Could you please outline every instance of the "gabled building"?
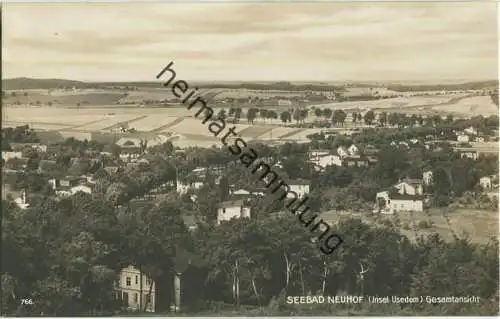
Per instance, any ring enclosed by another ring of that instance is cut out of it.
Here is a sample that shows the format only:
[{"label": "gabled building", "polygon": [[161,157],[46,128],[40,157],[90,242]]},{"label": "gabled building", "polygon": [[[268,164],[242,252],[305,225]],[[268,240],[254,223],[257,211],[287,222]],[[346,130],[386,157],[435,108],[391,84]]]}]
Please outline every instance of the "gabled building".
[{"label": "gabled building", "polygon": [[120,271],[119,277],[115,285],[115,297],[123,302],[123,304],[129,311],[136,311],[155,312],[156,306],[156,291],[155,282],[145,274],[140,272],[139,269],[132,266],[128,266]]},{"label": "gabled building", "polygon": [[356,145],[352,144],[347,150],[347,153],[348,151],[349,155],[354,156],[359,155],[360,151],[358,147]]},{"label": "gabled building", "polygon": [[309,160],[316,168],[317,166],[317,170],[322,170],[328,166],[332,165],[337,166],[341,166],[342,162],[341,157],[337,154],[333,154],[328,150],[319,150],[317,151],[311,151],[309,154]]},{"label": "gabled building", "polygon": [[[289,180],[287,184],[290,188],[290,192],[291,191],[295,192],[298,196],[300,198],[304,197],[305,195],[309,194],[310,190],[310,181],[301,179],[297,179],[295,180]],[[289,193],[292,197],[293,195]]]},{"label": "gabled building", "polygon": [[237,199],[235,200],[229,200],[222,202],[217,205],[217,224],[220,224],[225,221],[228,221],[234,218],[250,218],[250,207],[248,201],[244,199]]},{"label": "gabled building", "polygon": [[79,192],[83,192],[91,195],[94,185],[88,182],[86,177],[80,177],[68,176],[68,177],[60,179],[53,178],[48,181],[52,188],[58,196],[71,196]]},{"label": "gabled building", "polygon": [[399,194],[418,195],[423,195],[423,181],[418,179],[404,179],[397,184],[393,186],[397,191]]},{"label": "gabled building", "polygon": [[2,159],[6,164],[9,160],[14,159],[19,159],[23,157],[21,152],[2,151]]},{"label": "gabled building", "polygon": [[342,159],[350,155],[349,153],[344,147],[340,146],[337,149],[337,153],[340,157]]},{"label": "gabled building", "polygon": [[25,189],[23,189],[20,194],[20,197],[16,198],[14,201],[17,206],[21,209],[27,209],[30,205],[27,200],[27,193]]},{"label": "gabled building", "polygon": [[428,170],[423,172],[423,183],[428,186],[429,185],[431,185],[433,181],[433,172],[430,170]]},{"label": "gabled building", "polygon": [[472,126],[469,127],[465,129],[464,128],[464,133],[467,134],[474,135],[478,135],[478,130]]},{"label": "gabled building", "polygon": [[422,212],[424,207],[423,205],[424,197],[421,195],[417,195],[401,194],[398,189],[391,189],[391,190],[379,192],[376,196],[376,204],[375,211],[385,214],[393,214],[397,212]]},{"label": "gabled building", "polygon": [[470,142],[469,136],[464,134],[459,134],[461,135],[457,135],[457,142],[463,143],[467,143]]},{"label": "gabled building", "polygon": [[484,176],[479,179],[479,185],[480,185],[482,189],[486,191],[491,190],[494,188],[495,184],[498,184],[498,179],[496,176],[492,175],[490,176]]}]

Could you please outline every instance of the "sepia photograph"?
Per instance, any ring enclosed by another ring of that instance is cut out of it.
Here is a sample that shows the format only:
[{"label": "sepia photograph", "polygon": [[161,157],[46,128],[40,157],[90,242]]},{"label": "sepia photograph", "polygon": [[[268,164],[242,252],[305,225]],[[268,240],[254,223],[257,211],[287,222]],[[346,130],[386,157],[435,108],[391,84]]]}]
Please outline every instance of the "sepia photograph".
[{"label": "sepia photograph", "polygon": [[139,317],[488,316],[499,316],[499,43],[498,4],[494,1],[429,2],[325,1],[186,1],[152,2],[2,2],[2,54],[1,109],[2,151],[1,294],[1,317]]}]

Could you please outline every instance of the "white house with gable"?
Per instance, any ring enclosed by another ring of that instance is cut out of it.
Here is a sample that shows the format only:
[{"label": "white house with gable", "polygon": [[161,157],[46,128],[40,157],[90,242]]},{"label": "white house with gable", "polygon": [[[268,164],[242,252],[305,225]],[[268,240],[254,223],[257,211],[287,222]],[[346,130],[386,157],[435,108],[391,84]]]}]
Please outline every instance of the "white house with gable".
[{"label": "white house with gable", "polygon": [[342,159],[350,155],[349,154],[349,153],[344,147],[340,146],[337,149],[337,153],[340,157]]},{"label": "white house with gable", "polygon": [[222,202],[217,206],[217,223],[218,225],[225,221],[228,221],[234,218],[250,218],[250,207],[245,199],[239,199],[237,200],[230,200]]},{"label": "white house with gable", "polygon": [[[290,186],[290,191],[292,191],[296,193],[299,198],[301,198],[310,193],[310,181],[298,179],[299,180],[290,180],[288,183],[289,188]],[[293,195],[289,193],[287,194],[290,194],[286,196],[289,198],[294,196]]]},{"label": "white house with gable", "polygon": [[128,266],[120,271],[119,278],[115,284],[115,295],[117,299],[121,300],[127,309],[133,311],[138,311],[155,312],[155,299],[156,289],[154,281],[136,268],[132,266]]},{"label": "white house with gable", "polygon": [[349,154],[350,155],[352,156],[359,155],[359,149],[356,145],[352,144],[347,150]]},{"label": "white house with gable", "polygon": [[428,170],[423,172],[423,181],[425,185],[431,185],[433,180],[433,172],[430,170]]}]

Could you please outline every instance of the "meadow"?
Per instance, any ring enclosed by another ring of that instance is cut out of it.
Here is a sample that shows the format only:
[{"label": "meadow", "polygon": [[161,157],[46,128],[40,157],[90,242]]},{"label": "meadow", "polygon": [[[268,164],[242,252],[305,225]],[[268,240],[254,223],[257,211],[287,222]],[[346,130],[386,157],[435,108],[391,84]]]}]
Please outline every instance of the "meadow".
[{"label": "meadow", "polygon": [[385,215],[347,212],[341,213],[333,211],[322,214],[322,218],[330,223],[334,223],[341,219],[357,217],[368,223],[378,223],[380,224],[389,222],[398,227],[402,234],[406,235],[409,239],[414,240],[421,235],[425,236],[434,233],[438,233],[444,240],[452,240],[455,233],[459,236],[466,234],[473,243],[486,243],[493,237],[498,236],[499,227],[498,226],[499,218],[498,211],[473,209],[440,209],[433,209],[420,213],[412,213],[408,212],[391,215]]}]

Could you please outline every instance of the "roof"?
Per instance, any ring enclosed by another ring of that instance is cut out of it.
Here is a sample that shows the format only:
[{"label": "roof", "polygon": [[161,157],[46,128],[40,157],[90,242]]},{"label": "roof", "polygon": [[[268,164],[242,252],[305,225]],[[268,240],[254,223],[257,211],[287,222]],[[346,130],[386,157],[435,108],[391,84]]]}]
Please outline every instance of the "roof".
[{"label": "roof", "polygon": [[423,180],[419,179],[413,179],[408,178],[404,179],[400,182],[404,182],[408,184],[422,184],[423,182]]},{"label": "roof", "polygon": [[245,200],[243,199],[235,199],[237,200],[232,200],[224,201],[218,204],[217,207],[220,208],[239,207],[245,206]]},{"label": "roof", "polygon": [[392,193],[394,194],[390,194],[390,199],[393,200],[423,200],[424,198],[423,196],[419,195],[412,195],[406,194]]},{"label": "roof", "polygon": [[310,181],[309,180],[297,179],[295,180],[289,180],[287,184],[290,185],[310,185]]}]

